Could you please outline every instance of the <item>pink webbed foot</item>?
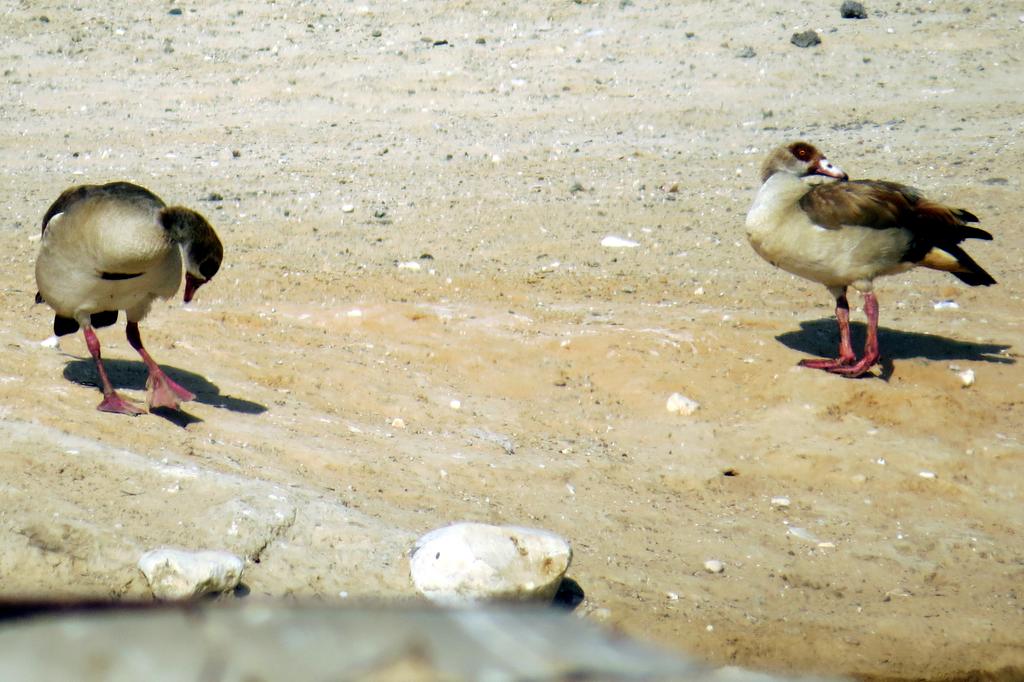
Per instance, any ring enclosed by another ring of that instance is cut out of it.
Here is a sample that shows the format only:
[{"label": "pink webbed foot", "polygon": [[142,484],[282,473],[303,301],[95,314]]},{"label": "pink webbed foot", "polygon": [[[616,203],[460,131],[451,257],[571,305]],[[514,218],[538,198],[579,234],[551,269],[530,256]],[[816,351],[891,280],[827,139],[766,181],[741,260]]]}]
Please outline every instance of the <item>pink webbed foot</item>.
[{"label": "pink webbed foot", "polygon": [[161,370],[159,369],[150,372],[147,382],[148,402],[150,409],[162,407],[178,409],[180,402],[187,402],[195,399],[195,395],[175,382]]},{"label": "pink webbed foot", "polygon": [[145,411],[132,402],[124,398],[119,394],[114,392],[104,395],[103,401],[97,406],[97,410],[112,413],[129,415],[134,416],[144,414]]},{"label": "pink webbed foot", "polygon": [[845,368],[853,365],[856,361],[856,356],[842,357],[831,359],[807,359],[801,360],[798,364],[803,367],[828,371],[833,371],[837,369]]},{"label": "pink webbed foot", "polygon": [[856,378],[864,375],[879,361],[879,357],[876,353],[875,355],[867,355],[855,364],[847,366],[837,366],[826,370],[830,372],[852,378]]}]

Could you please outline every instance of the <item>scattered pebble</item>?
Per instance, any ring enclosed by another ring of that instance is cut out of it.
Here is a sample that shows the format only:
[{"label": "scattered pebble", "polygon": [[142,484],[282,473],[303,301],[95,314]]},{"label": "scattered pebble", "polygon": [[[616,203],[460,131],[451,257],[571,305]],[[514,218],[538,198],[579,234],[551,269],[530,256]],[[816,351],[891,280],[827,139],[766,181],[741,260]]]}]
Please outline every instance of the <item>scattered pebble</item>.
[{"label": "scattered pebble", "polygon": [[406,428],[406,424],[402,418],[395,417],[391,422],[391,427],[398,429],[402,429]]},{"label": "scattered pebble", "polygon": [[748,59],[756,57],[756,52],[752,46],[746,46],[737,53],[737,57],[744,59]]},{"label": "scattered pebble", "polygon": [[512,526],[500,526],[478,523],[459,523],[429,532],[417,540],[410,561],[411,576],[417,590],[432,601],[447,605],[470,604],[484,600],[547,601],[553,597],[571,561],[572,551],[568,542],[556,534],[543,530]]},{"label": "scattered pebble", "polygon": [[958,303],[952,300],[941,300],[943,301],[938,301],[933,304],[934,310],[959,309]]},{"label": "scattered pebble", "polygon": [[770,503],[772,507],[781,508],[788,508],[791,503],[789,497],[780,496],[771,498]]},{"label": "scattered pebble", "polygon": [[341,208],[342,212],[345,213],[353,213],[356,207],[352,204],[343,204]]},{"label": "scattered pebble", "polygon": [[822,542],[820,539],[809,531],[801,527],[793,526],[789,526],[786,533],[799,539],[818,544]]},{"label": "scattered pebble", "polygon": [[686,416],[692,415],[700,407],[699,403],[679,393],[672,393],[667,400],[666,404],[666,408],[670,413],[679,414]]},{"label": "scattered pebble", "polygon": [[415,271],[419,271],[422,269],[422,265],[416,261],[409,261],[405,262],[399,262],[397,265],[398,269],[401,269]]},{"label": "scattered pebble", "polygon": [[666,595],[669,600],[673,601],[677,601],[679,600],[679,596],[677,593],[673,592],[668,592]]},{"label": "scattered pebble", "polygon": [[45,348],[55,348],[59,347],[59,336],[53,335],[40,342],[40,345]]},{"label": "scattered pebble", "polygon": [[821,43],[821,40],[818,34],[812,30],[809,30],[798,33],[794,33],[791,37],[790,42],[794,45],[801,48],[806,48],[815,46]]},{"label": "scattered pebble", "polygon": [[239,584],[244,566],[242,559],[230,553],[221,551],[204,551],[194,552],[165,548],[148,551],[138,560],[138,567],[146,578],[155,597],[162,600],[183,600],[207,594],[232,590]]},{"label": "scattered pebble", "polygon": [[883,601],[888,602],[894,597],[908,598],[912,596],[912,593],[908,590],[904,588],[896,588],[887,592],[886,593]]},{"label": "scattered pebble", "polygon": [[922,478],[931,480],[937,478],[937,475],[931,471],[924,470],[920,471],[918,475]]},{"label": "scattered pebble", "polygon": [[715,574],[723,573],[725,569],[724,563],[718,560],[712,559],[704,562],[704,567],[707,572]]},{"label": "scattered pebble", "polygon": [[964,388],[972,386],[975,382],[975,372],[971,369],[968,369],[957,372],[957,376],[959,377]]},{"label": "scattered pebble", "polygon": [[639,243],[628,239],[612,235],[608,235],[602,239],[601,246],[609,248],[634,248],[639,246]]},{"label": "scattered pebble", "polygon": [[461,401],[457,399],[452,399],[449,404],[449,407],[454,410],[458,410],[461,409]]},{"label": "scattered pebble", "polygon": [[863,4],[855,0],[844,0],[840,8],[841,17],[847,19],[867,19],[867,13]]},{"label": "scattered pebble", "polygon": [[357,309],[352,309],[346,312],[346,316],[352,318],[358,318],[363,316],[363,310],[355,308]]}]

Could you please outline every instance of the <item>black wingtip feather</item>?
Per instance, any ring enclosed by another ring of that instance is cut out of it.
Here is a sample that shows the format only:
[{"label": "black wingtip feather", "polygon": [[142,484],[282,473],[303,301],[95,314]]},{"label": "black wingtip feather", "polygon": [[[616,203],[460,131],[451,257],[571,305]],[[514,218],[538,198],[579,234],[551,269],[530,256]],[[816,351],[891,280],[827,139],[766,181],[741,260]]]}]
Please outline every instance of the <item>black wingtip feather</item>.
[{"label": "black wingtip feather", "polygon": [[993,277],[983,270],[980,270],[976,272],[956,272],[952,273],[959,279],[970,286],[989,286],[997,283]]},{"label": "black wingtip feather", "polygon": [[964,209],[953,209],[954,215],[960,220],[964,222],[980,222],[980,220],[977,216],[970,212]]}]

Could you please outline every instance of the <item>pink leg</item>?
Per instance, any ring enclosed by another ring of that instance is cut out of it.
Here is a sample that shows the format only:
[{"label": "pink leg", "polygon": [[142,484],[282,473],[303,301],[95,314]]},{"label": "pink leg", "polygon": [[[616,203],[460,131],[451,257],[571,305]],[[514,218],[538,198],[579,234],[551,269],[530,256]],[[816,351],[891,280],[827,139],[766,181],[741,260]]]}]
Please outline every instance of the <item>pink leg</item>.
[{"label": "pink leg", "polygon": [[147,367],[149,375],[147,380],[148,402],[150,408],[163,407],[178,409],[180,401],[191,401],[196,396],[169,378],[155,362],[143,346],[137,322],[128,321],[126,330],[126,334],[130,344],[139,353]]},{"label": "pink leg", "polygon": [[840,335],[839,357],[835,359],[806,359],[799,362],[800,366],[831,371],[837,368],[853,365],[856,360],[855,354],[852,348],[849,320],[850,313],[847,296],[843,293],[837,297],[835,313],[837,319]]},{"label": "pink leg", "polygon": [[98,410],[114,413],[132,415],[141,414],[145,412],[118,394],[113,388],[101,359],[100,344],[91,326],[85,326],[83,330],[88,348],[96,364],[101,381],[104,400],[97,406]]},{"label": "pink leg", "polygon": [[880,355],[878,340],[878,325],[879,311],[877,299],[873,292],[867,292],[864,298],[864,307],[868,322],[868,329],[864,355],[859,362],[851,366],[834,368],[829,371],[851,377],[860,377],[878,362]]}]

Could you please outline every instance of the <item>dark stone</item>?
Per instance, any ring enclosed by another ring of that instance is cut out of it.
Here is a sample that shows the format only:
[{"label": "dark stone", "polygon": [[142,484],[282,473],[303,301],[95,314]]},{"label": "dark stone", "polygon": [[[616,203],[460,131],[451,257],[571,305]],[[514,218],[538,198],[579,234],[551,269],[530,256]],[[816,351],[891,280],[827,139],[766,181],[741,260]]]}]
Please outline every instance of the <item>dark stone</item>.
[{"label": "dark stone", "polygon": [[739,58],[747,59],[756,57],[756,51],[751,46],[746,46],[740,50],[737,54]]},{"label": "dark stone", "polygon": [[169,10],[168,14],[172,16],[179,16],[183,14],[183,10],[180,8],[171,8],[173,9]]},{"label": "dark stone", "polygon": [[840,8],[841,17],[845,19],[867,19],[867,14],[864,6],[862,3],[855,0],[844,0]]},{"label": "dark stone", "polygon": [[812,30],[808,30],[803,32],[793,34],[790,41],[794,45],[801,48],[805,48],[815,46],[821,43],[821,40],[818,34]]}]

